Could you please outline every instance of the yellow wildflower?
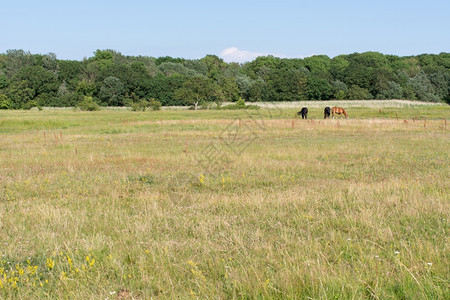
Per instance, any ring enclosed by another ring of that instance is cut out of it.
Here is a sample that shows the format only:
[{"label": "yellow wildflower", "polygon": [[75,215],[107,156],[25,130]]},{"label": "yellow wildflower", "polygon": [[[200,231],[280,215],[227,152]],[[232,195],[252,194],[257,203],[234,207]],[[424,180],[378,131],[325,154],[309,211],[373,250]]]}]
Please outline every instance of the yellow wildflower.
[{"label": "yellow wildflower", "polygon": [[47,266],[49,270],[52,269],[53,269],[55,263],[51,258],[47,258],[46,266]]}]

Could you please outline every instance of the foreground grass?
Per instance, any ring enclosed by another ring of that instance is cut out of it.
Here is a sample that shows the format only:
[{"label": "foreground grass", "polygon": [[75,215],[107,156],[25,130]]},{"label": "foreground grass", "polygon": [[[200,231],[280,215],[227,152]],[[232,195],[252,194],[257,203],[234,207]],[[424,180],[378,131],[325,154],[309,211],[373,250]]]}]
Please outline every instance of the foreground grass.
[{"label": "foreground grass", "polygon": [[448,219],[449,215],[449,133],[444,120],[450,116],[449,107],[421,108],[351,109],[349,120],[320,120],[320,108],[310,110],[311,121],[292,120],[295,110],[227,111],[172,111],[140,113],[121,111],[86,113],[65,111],[23,112],[0,112],[0,255],[0,296],[19,298],[177,298],[420,298],[445,299],[449,293]]}]

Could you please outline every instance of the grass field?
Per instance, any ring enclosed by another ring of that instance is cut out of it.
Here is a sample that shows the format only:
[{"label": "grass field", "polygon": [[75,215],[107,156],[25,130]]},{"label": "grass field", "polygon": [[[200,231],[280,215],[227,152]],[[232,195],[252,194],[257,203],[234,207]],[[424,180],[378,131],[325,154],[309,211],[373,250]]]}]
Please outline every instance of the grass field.
[{"label": "grass field", "polygon": [[159,298],[204,299],[262,298],[335,299],[448,299],[450,288],[448,228],[450,211],[449,106],[371,107],[348,108],[349,119],[323,120],[322,108],[311,106],[308,121],[293,118],[297,108],[277,108],[246,111],[168,111],[146,112],[116,111],[83,112],[50,110],[38,111],[0,111],[0,298],[141,299]]}]

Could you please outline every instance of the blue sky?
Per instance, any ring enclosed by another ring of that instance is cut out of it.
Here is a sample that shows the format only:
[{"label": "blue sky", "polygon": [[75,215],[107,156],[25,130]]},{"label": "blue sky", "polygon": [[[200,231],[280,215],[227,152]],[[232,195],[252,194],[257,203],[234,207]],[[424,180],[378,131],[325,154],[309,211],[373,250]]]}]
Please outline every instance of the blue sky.
[{"label": "blue sky", "polygon": [[450,0],[409,1],[381,0],[377,1],[351,0],[334,1],[328,0],[301,1],[279,0],[275,1],[253,0],[206,1],[200,0],[181,1],[169,0],[152,1],[130,0],[126,1],[102,0],[55,1],[51,0],[31,1],[27,0],[2,2],[0,9],[0,54],[9,49],[22,49],[35,54],[55,53],[59,59],[81,59],[92,56],[96,49],[113,49],[125,55],[168,56],[192,59],[201,58],[208,54],[215,54],[227,61],[249,61],[260,55],[272,55],[280,57],[305,57],[317,54],[332,56],[356,52],[375,51],[403,56],[430,53],[450,52]]}]

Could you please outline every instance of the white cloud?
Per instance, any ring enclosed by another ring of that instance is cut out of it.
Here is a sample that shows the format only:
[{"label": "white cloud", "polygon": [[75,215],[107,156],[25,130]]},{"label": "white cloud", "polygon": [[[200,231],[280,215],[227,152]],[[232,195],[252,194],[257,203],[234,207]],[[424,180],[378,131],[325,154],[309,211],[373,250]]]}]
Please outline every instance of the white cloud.
[{"label": "white cloud", "polygon": [[285,55],[279,54],[264,53],[258,52],[254,52],[242,50],[240,50],[236,47],[229,47],[231,48],[227,48],[220,53],[220,57],[224,59],[224,61],[229,62],[236,62],[241,63],[251,61],[255,59],[260,56],[265,56],[272,55],[276,57],[285,58],[304,58],[307,56],[300,56],[290,57]]},{"label": "white cloud", "polygon": [[243,50],[239,50],[239,49],[235,47],[231,47],[224,50],[220,53],[220,56],[227,62],[238,62],[240,63],[253,60],[259,56],[265,56],[268,54],[262,53],[252,52]]}]

